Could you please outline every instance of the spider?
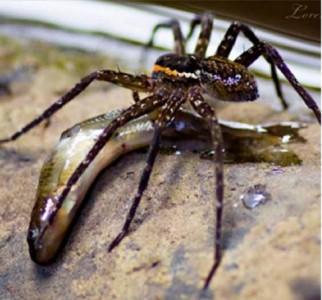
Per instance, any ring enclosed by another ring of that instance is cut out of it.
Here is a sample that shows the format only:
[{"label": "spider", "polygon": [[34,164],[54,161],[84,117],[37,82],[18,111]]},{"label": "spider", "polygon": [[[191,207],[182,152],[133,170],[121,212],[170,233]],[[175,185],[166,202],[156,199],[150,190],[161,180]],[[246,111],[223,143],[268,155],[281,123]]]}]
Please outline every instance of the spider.
[{"label": "spider", "polygon": [[[254,76],[247,68],[262,55],[271,66],[272,78],[283,107],[287,109],[287,104],[283,97],[276,71],[276,67],[281,71],[306,104],[313,112],[320,124],[321,118],[320,109],[312,98],[296,79],[275,48],[271,45],[261,41],[247,25],[235,22],[230,25],[215,54],[208,57],[205,55],[210,39],[213,23],[213,17],[207,13],[195,17],[192,21],[187,39],[191,37],[197,25],[202,28],[193,54],[186,54],[185,47],[185,41],[178,21],[174,20],[156,25],[153,30],[149,44],[152,45],[154,36],[160,28],[171,28],[175,42],[174,53],[166,54],[159,57],[154,64],[151,76],[143,75],[133,75],[119,71],[107,70],[97,70],[81,79],[76,85],[49,107],[40,115],[8,138],[0,140],[0,144],[13,141],[43,121],[48,119],[60,109],[87,88],[92,82],[97,80],[109,82],[132,90],[135,103],[125,110],[106,127],[98,137],[93,146],[71,176],[59,196],[51,198],[51,204],[46,213],[48,217],[45,222],[39,222],[39,228],[27,237],[32,258],[36,260],[33,255],[40,246],[39,239],[53,221],[65,198],[81,176],[117,129],[128,122],[145,114],[150,114],[154,121],[154,135],[147,154],[146,163],[140,179],[138,188],[123,226],[120,232],[109,246],[108,251],[112,251],[123,239],[127,235],[143,194],[148,185],[149,180],[159,147],[162,131],[172,123],[178,110],[187,103],[207,122],[211,134],[214,154],[216,189],[215,213],[216,219],[214,238],[214,260],[202,288],[207,289],[219,266],[222,256],[222,223],[224,190],[223,145],[222,135],[213,105],[215,100],[231,101],[236,102],[256,100],[259,96],[256,82]],[[234,60],[227,59],[229,55],[237,37],[241,31],[254,45]],[[140,100],[138,92],[145,92],[149,95]],[[211,100],[205,100],[205,95]]]}]

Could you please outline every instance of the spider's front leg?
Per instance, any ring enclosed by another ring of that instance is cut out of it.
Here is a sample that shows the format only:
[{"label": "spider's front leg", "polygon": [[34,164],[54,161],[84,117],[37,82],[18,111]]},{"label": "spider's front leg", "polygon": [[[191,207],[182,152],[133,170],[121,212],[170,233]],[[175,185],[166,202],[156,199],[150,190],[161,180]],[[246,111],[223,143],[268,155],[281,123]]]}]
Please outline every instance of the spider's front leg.
[{"label": "spider's front leg", "polygon": [[153,167],[159,148],[161,134],[163,130],[171,124],[174,119],[175,114],[179,108],[185,101],[183,89],[178,89],[173,93],[172,93],[168,101],[164,105],[161,110],[155,122],[155,129],[154,134],[148,153],[145,167],[142,173],[137,191],[134,198],[130,209],[127,215],[126,220],[123,226],[121,231],[111,243],[108,249],[109,252],[113,250],[123,239],[128,233],[132,222],[135,216],[136,211],[140,203],[143,193],[147,187]]},{"label": "spider's front leg", "polygon": [[[221,56],[227,58],[229,55],[233,47],[240,32],[242,32],[247,39],[251,41],[255,45],[260,44],[260,41],[253,31],[247,25],[237,22],[233,22],[230,26],[226,32],[224,38],[221,42],[218,47],[215,55]],[[276,92],[281,102],[283,109],[287,109],[288,105],[284,98],[282,93],[280,81],[277,74],[275,65],[273,61],[268,56],[264,56],[268,63],[270,64],[272,77],[275,87]]]},{"label": "spider's front leg", "polygon": [[188,99],[195,111],[207,121],[210,131],[212,139],[214,153],[216,188],[216,193],[215,211],[216,219],[214,239],[214,247],[215,251],[214,256],[214,262],[205,281],[203,289],[207,289],[221,261],[222,255],[222,222],[223,208],[224,186],[224,150],[222,134],[220,126],[214,110],[212,108],[204,99],[202,95],[202,88],[199,86],[191,87],[188,93]]},{"label": "spider's front leg", "polygon": [[[61,212],[61,208],[66,198],[71,190],[105,145],[109,140],[116,130],[124,125],[128,122],[145,114],[149,113],[164,104],[169,94],[166,88],[162,88],[157,90],[156,90],[154,95],[141,100],[122,112],[118,117],[109,123],[109,124],[96,139],[96,141],[83,160],[78,166],[64,185],[59,195],[51,196],[48,197],[41,202],[37,202],[33,208],[32,217],[29,229],[28,240],[30,252],[32,259],[38,263],[46,263],[48,258],[47,249],[42,245],[55,238],[51,234],[50,225],[55,224],[56,220],[59,216]],[[58,249],[54,248],[50,250],[54,252]],[[60,247],[59,243],[53,247]]]},{"label": "spider's front leg", "polygon": [[311,109],[315,115],[319,123],[321,124],[321,112],[318,106],[314,100],[310,95],[297,80],[280,55],[276,49],[271,45],[264,42],[260,42],[246,51],[237,58],[236,58],[235,62],[239,63],[247,67],[253,63],[257,59],[262,55],[270,59],[274,65],[276,65],[296,91],[301,97],[305,103],[307,107]]},{"label": "spider's front leg", "polygon": [[36,126],[41,122],[48,119],[65,105],[86,89],[92,82],[96,80],[109,82],[127,88],[137,91],[151,91],[152,87],[151,81],[146,75],[142,75],[136,76],[126,73],[108,70],[98,70],[90,74],[85,77],[70,90],[45,110],[44,112],[29,123],[9,137],[4,139],[0,139],[0,144],[16,140],[16,139]]}]

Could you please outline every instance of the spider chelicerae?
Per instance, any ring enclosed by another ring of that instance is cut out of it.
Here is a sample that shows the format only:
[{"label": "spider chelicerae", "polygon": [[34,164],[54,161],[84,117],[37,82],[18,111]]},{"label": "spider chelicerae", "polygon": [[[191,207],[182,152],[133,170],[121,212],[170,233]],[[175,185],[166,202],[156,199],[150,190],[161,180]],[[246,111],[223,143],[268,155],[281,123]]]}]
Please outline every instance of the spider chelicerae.
[{"label": "spider chelicerae", "polygon": [[[276,67],[281,71],[306,104],[313,111],[320,124],[321,120],[321,113],[316,103],[296,79],[274,47],[260,40],[248,26],[238,23],[233,23],[228,29],[215,54],[209,57],[205,57],[212,30],[213,20],[211,14],[204,14],[192,20],[187,40],[192,35],[197,25],[202,26],[198,41],[193,54],[185,54],[185,39],[182,34],[179,23],[175,20],[155,26],[149,44],[152,45],[154,36],[160,28],[171,28],[175,42],[175,53],[166,54],[159,57],[153,67],[152,75],[133,75],[117,71],[107,70],[98,70],[85,77],[57,101],[48,108],[39,116],[8,138],[0,140],[0,144],[13,141],[43,121],[47,119],[82,92],[95,80],[106,81],[132,90],[135,103],[125,110],[102,131],[94,145],[69,179],[66,185],[59,196],[51,200],[54,205],[46,212],[50,214],[47,222],[41,224],[37,235],[27,236],[31,252],[36,251],[42,234],[54,219],[66,196],[84,172],[117,129],[128,122],[145,114],[153,112],[154,126],[154,135],[147,155],[146,164],[140,179],[139,185],[121,232],[117,236],[109,246],[109,251],[115,248],[127,234],[141,200],[143,193],[147,186],[159,147],[162,131],[171,124],[175,117],[177,112],[185,103],[189,103],[196,112],[207,121],[212,139],[214,153],[216,188],[216,203],[215,208],[216,222],[214,236],[215,243],[214,252],[214,260],[204,284],[204,290],[208,287],[220,263],[222,255],[222,233],[221,226],[222,222],[224,189],[223,148],[222,136],[212,101],[208,99],[238,102],[245,101],[254,101],[259,97],[256,82],[253,75],[247,68],[262,55],[271,66],[272,78],[283,108],[287,109],[287,103],[283,98],[277,73]],[[228,57],[240,31],[252,42],[253,46],[232,61]],[[138,92],[148,93],[147,97],[140,99]],[[206,101],[204,95],[208,96]]]}]

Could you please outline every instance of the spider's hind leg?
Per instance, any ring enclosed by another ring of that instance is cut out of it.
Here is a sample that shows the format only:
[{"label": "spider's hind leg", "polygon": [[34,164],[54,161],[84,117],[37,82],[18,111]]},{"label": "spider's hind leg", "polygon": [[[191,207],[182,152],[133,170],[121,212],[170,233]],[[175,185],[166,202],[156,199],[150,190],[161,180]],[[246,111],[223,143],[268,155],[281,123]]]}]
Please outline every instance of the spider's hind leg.
[{"label": "spider's hind leg", "polygon": [[187,40],[191,38],[197,25],[201,24],[201,29],[196,46],[194,52],[195,55],[200,58],[204,58],[208,47],[212,30],[213,26],[213,16],[210,14],[206,13],[201,15],[197,15],[191,22],[190,26],[190,30],[187,36]]},{"label": "spider's hind leg", "polygon": [[270,59],[274,65],[276,65],[303,100],[308,108],[312,110],[316,117],[319,123],[321,124],[321,112],[318,106],[314,100],[310,95],[297,80],[282,58],[278,52],[274,47],[269,44],[262,42],[260,42],[243,53],[237,58],[236,58],[235,62],[239,63],[247,67],[253,63],[257,59],[262,55]]},{"label": "spider's hind leg", "polygon": [[158,24],[153,28],[152,33],[150,39],[145,48],[152,47],[154,42],[154,38],[157,32],[161,29],[166,28],[170,28],[172,31],[174,38],[175,45],[174,49],[176,54],[184,55],[185,53],[185,41],[183,37],[180,25],[178,21],[174,19],[167,22]]},{"label": "spider's hind leg", "polygon": [[[261,42],[252,30],[246,25],[238,22],[233,22],[230,26],[226,32],[224,38],[219,45],[216,52],[216,55],[224,57],[228,57],[234,45],[236,40],[239,33],[242,32],[247,39],[251,41],[255,46]],[[287,109],[288,105],[283,95],[281,87],[280,81],[277,74],[275,65],[271,58],[267,56],[264,56],[267,61],[271,67],[271,73],[275,88],[277,94],[281,102],[283,109]]]}]

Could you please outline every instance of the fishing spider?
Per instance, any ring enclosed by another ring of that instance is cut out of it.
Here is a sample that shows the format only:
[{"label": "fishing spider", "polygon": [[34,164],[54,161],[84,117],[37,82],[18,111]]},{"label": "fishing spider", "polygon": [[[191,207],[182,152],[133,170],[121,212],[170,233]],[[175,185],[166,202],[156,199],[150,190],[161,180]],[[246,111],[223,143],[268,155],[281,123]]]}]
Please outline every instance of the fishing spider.
[{"label": "fishing spider", "polygon": [[[258,97],[258,91],[254,77],[247,68],[262,55],[271,66],[272,76],[276,90],[284,109],[288,106],[283,98],[276,70],[278,68],[301,97],[305,103],[314,113],[320,124],[321,120],[320,111],[316,103],[296,79],[274,47],[260,40],[248,26],[238,23],[233,23],[227,31],[215,54],[209,57],[205,57],[212,30],[213,20],[212,15],[204,14],[191,21],[189,38],[198,24],[202,27],[194,54],[185,54],[185,39],[182,34],[179,23],[175,20],[155,26],[149,44],[153,44],[153,37],[160,28],[171,28],[175,43],[175,53],[162,55],[157,60],[153,67],[152,75],[132,75],[118,71],[106,70],[95,71],[85,77],[57,101],[48,108],[39,116],[8,138],[0,140],[3,143],[15,140],[44,120],[49,118],[62,107],[73,99],[89,86],[95,80],[106,81],[132,90],[135,103],[125,110],[104,129],[91,149],[72,175],[59,196],[52,200],[54,204],[50,211],[49,222],[39,229],[39,237],[54,219],[66,196],[84,172],[111,137],[115,130],[128,122],[145,114],[154,112],[154,135],[147,155],[146,164],[140,179],[138,188],[122,229],[109,246],[109,251],[116,247],[127,234],[148,183],[159,148],[161,133],[174,120],[176,112],[187,102],[191,104],[192,108],[207,121],[211,135],[214,151],[216,190],[216,203],[215,207],[216,221],[214,237],[215,241],[214,252],[214,261],[206,279],[203,288],[207,288],[219,265],[222,255],[222,222],[224,189],[223,178],[223,144],[221,130],[212,104],[204,99],[204,94],[214,100],[218,100],[238,102],[245,101],[255,101]],[[253,43],[253,46],[232,61],[228,57],[240,31]],[[28,237],[29,247],[37,247],[37,236]],[[140,100],[138,92],[145,92],[150,95]]]}]

